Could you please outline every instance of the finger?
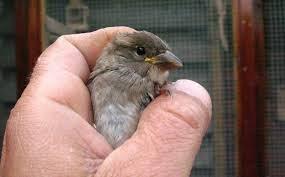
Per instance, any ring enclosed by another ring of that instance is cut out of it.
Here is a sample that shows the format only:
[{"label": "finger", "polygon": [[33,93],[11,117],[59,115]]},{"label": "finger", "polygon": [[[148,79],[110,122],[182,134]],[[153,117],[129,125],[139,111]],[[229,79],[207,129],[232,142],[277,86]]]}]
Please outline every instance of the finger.
[{"label": "finger", "polygon": [[173,84],[170,88],[171,95],[166,95],[160,96],[149,105],[143,113],[137,130],[135,134],[119,148],[109,155],[100,168],[96,176],[171,176],[188,177],[194,162],[195,157],[199,149],[202,139],[209,124],[211,115],[211,100],[206,90],[197,83],[187,80],[180,80]]},{"label": "finger", "polygon": [[56,40],[56,42],[51,45],[39,58],[39,63],[43,62],[44,65],[51,63],[55,63],[60,66],[65,70],[67,70],[74,74],[80,76],[84,80],[88,79],[89,74],[87,66],[91,69],[93,68],[104,47],[109,43],[118,32],[122,33],[123,32],[131,32],[135,31],[134,29],[127,27],[120,26],[122,27],[113,27],[103,28],[93,32],[77,34],[66,35],[62,36]]},{"label": "finger", "polygon": [[93,32],[74,35],[69,35],[65,36],[65,39],[69,41],[71,43],[82,53],[86,60],[91,70],[95,65],[96,61],[96,60],[100,55],[102,51],[102,50],[111,39],[119,32],[121,33],[126,32],[131,32],[135,31],[134,29],[127,27],[122,26],[120,27],[111,27],[103,28]]},{"label": "finger", "polygon": [[24,93],[24,95],[46,97],[70,108],[83,117],[90,121],[92,116],[89,92],[85,85],[85,83],[90,74],[89,67],[93,67],[99,55],[108,42],[119,32],[133,31],[133,29],[126,27],[112,27],[108,28],[102,29],[89,33],[68,35],[60,37],[57,41],[48,48],[43,53],[39,58],[32,75],[30,83]]}]

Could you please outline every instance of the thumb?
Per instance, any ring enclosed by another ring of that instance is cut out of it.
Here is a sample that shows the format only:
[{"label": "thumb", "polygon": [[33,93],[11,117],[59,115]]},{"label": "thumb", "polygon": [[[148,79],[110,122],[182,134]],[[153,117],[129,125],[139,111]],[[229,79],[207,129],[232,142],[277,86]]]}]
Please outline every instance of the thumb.
[{"label": "thumb", "polygon": [[161,95],[148,106],[143,113],[136,132],[130,139],[108,156],[98,170],[95,176],[138,176],[142,177],[147,176],[171,176],[188,177],[194,162],[196,154],[197,154],[203,137],[209,124],[211,115],[211,100],[206,90],[201,86],[193,81],[185,80],[180,80],[168,87],[170,91],[170,95]]}]

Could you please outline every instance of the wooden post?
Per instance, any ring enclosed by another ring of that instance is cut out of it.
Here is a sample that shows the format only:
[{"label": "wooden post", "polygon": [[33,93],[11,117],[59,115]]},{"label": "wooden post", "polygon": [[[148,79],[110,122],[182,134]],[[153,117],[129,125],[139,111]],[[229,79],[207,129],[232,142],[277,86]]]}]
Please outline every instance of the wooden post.
[{"label": "wooden post", "polygon": [[265,89],[264,85],[265,77],[265,60],[264,35],[262,9],[262,4],[261,0],[233,0],[233,19],[234,39],[235,59],[237,82],[237,98],[238,118],[237,122],[238,136],[238,176],[243,177],[262,177],[266,175],[265,173],[264,132],[265,106]]},{"label": "wooden post", "polygon": [[17,75],[18,95],[19,97],[26,86],[30,74],[39,55],[41,54],[43,46],[43,16],[42,12],[43,2],[42,0],[17,0],[15,4],[16,4],[16,55]]}]

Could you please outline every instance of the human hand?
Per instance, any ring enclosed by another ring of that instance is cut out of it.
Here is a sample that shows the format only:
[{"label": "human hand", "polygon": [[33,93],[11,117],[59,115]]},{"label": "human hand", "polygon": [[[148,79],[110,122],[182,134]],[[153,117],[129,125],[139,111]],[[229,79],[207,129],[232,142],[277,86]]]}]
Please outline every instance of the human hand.
[{"label": "human hand", "polygon": [[80,177],[93,176],[97,177],[110,176],[177,176],[181,177],[188,176],[193,165],[195,157],[199,149],[204,134],[209,124],[211,113],[211,101],[207,92],[199,85],[191,81],[185,80],[178,81],[169,87],[172,96],[162,95],[157,98],[145,109],[140,120],[137,130],[131,138],[114,151],[102,136],[92,127],[92,112],[89,92],[85,84],[89,76],[91,68],[96,64],[96,60],[104,47],[118,31],[130,31],[134,30],[126,27],[112,27],[98,30],[90,33],[62,36],[40,56],[33,72],[30,82],[12,111],[8,121],[6,129],[1,162],[1,177],[38,177],[45,176],[56,177],[68,176]]}]

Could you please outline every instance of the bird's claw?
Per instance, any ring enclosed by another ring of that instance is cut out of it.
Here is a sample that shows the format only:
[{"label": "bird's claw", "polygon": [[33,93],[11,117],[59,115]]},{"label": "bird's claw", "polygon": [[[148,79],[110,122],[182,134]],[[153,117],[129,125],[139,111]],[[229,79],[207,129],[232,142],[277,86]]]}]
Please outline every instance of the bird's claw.
[{"label": "bird's claw", "polygon": [[161,86],[160,85],[159,94],[160,95],[162,95],[171,96],[171,92],[169,88],[169,85],[171,85],[171,82],[167,81]]}]

